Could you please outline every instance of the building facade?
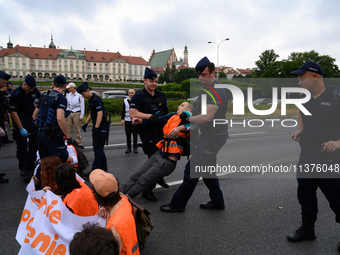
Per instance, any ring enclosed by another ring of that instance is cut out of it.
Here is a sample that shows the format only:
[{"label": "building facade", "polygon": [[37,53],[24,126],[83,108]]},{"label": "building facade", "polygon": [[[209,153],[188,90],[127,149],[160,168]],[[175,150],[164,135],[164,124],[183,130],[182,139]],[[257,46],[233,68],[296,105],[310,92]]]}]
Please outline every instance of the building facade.
[{"label": "building facade", "polygon": [[149,62],[145,61],[142,57],[124,56],[119,53],[108,52],[80,50],[68,49],[59,49],[53,42],[52,36],[49,47],[42,47],[22,46],[16,45],[14,48],[11,42],[7,43],[7,48],[0,47],[0,70],[19,78],[25,77],[28,73],[40,79],[53,79],[56,75],[61,74],[70,79],[79,80],[115,82],[113,81],[138,81],[143,79],[145,68],[151,66]]}]

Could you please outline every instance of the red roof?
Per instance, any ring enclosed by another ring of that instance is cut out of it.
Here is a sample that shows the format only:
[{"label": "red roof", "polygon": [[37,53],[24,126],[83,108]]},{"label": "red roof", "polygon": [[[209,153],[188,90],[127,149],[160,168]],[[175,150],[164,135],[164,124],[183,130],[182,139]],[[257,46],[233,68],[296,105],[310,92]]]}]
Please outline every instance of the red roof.
[{"label": "red roof", "polygon": [[[62,51],[65,51],[66,49],[43,48],[39,47],[32,47],[22,46],[16,45],[13,49],[3,48],[0,52],[0,57],[4,57],[3,56],[12,54],[16,52],[34,59],[57,59],[58,54]],[[109,62],[115,60],[119,57],[123,60],[128,62],[129,64],[140,65],[151,65],[141,57],[129,56],[122,56],[119,52],[115,53],[109,52],[91,51],[77,50],[85,55],[87,61],[92,62]]]}]

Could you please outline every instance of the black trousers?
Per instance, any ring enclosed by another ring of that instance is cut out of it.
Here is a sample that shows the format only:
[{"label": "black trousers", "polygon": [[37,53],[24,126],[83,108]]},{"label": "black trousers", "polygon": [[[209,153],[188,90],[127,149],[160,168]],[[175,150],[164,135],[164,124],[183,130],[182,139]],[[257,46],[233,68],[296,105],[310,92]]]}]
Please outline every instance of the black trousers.
[{"label": "black trousers", "polygon": [[132,121],[125,121],[125,130],[127,142],[127,147],[130,148],[131,148],[131,133],[133,136],[133,147],[137,147],[137,136],[138,134],[136,128],[132,125]]}]

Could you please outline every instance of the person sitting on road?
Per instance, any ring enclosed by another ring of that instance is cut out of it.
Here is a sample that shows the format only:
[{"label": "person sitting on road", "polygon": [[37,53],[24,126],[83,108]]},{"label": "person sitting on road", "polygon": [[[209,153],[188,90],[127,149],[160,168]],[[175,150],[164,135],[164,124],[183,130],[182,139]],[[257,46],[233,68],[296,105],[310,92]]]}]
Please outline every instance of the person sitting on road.
[{"label": "person sitting on road", "polygon": [[190,124],[186,119],[191,116],[190,112],[194,108],[189,102],[183,102],[178,107],[176,114],[172,113],[158,118],[159,122],[164,121],[164,118],[169,119],[163,128],[164,139],[157,143],[157,147],[161,149],[154,154],[134,173],[130,177],[123,186],[123,192],[132,198],[151,187],[151,185],[162,179],[163,177],[171,174],[175,169],[177,163],[183,151],[183,147],[177,143],[178,137],[185,138],[188,136],[188,132],[185,132],[190,125]]},{"label": "person sitting on road", "polygon": [[[96,200],[101,207],[101,209],[99,213],[102,217],[107,219],[106,229],[110,229],[114,234],[116,230],[118,231],[122,241],[121,255],[135,255],[140,254],[139,249],[135,221],[132,212],[132,207],[126,196],[121,196],[119,190],[119,183],[113,175],[100,169],[95,169],[90,174],[89,178],[92,185],[91,187]],[[100,213],[105,211],[104,215]]]},{"label": "person sitting on road", "polygon": [[93,195],[91,190],[85,183],[81,181],[76,179],[76,169],[72,166],[67,163],[59,164],[55,169],[55,180],[57,184],[59,194],[60,194],[64,204],[67,206],[70,211],[79,216],[91,216],[96,215],[99,209],[98,205]]},{"label": "person sitting on road", "polygon": [[54,173],[56,166],[60,165],[62,163],[59,157],[55,156],[50,156],[41,160],[40,168],[41,168],[40,172],[41,176],[40,175],[41,183],[40,183],[39,179],[35,176],[33,176],[35,183],[36,187],[40,187],[45,191],[49,190],[56,194],[58,194],[58,189],[57,184],[54,177]]},{"label": "person sitting on road", "polygon": [[112,231],[101,227],[95,224],[88,224],[83,225],[83,230],[75,234],[72,240],[69,245],[69,250],[70,254],[75,255],[94,255],[98,254],[103,255],[120,255],[120,245],[121,243],[120,236],[115,236]]}]

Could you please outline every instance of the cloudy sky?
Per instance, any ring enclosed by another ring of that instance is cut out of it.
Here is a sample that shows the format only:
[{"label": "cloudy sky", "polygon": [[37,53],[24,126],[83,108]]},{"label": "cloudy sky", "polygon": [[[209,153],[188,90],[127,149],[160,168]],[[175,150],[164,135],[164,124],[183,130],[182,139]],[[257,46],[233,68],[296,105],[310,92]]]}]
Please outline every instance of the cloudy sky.
[{"label": "cloudy sky", "polygon": [[183,57],[184,46],[188,45],[189,57],[189,65],[194,66],[202,57],[206,56],[212,61],[216,63],[217,53],[217,44],[208,44],[208,40],[218,43],[227,37],[231,40],[220,43],[219,65],[231,66],[235,68],[253,68],[261,53],[268,49],[273,49],[280,56],[278,60],[286,59],[291,52],[301,52],[315,50],[323,55],[329,55],[337,60],[336,64],[340,67],[340,33],[338,28],[340,21],[340,1],[336,0],[232,0],[191,1],[185,0],[173,0],[169,1],[157,0],[92,0],[0,0],[1,15],[0,20],[0,46],[6,47],[10,34],[11,42],[15,45],[42,47],[49,44],[51,33],[57,46],[66,49],[81,49],[118,52],[124,55],[141,56],[148,61],[152,50],[162,51],[174,48],[178,58]]}]

